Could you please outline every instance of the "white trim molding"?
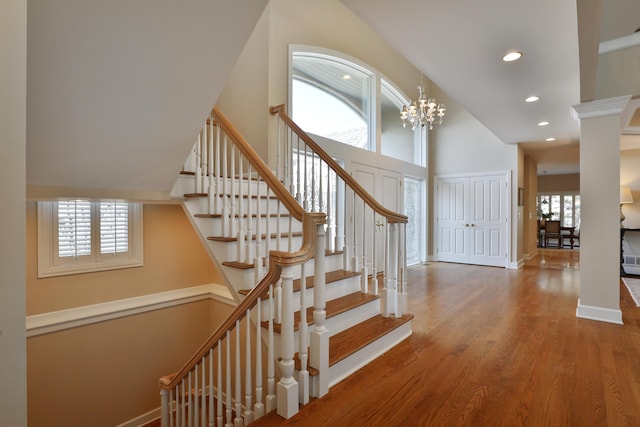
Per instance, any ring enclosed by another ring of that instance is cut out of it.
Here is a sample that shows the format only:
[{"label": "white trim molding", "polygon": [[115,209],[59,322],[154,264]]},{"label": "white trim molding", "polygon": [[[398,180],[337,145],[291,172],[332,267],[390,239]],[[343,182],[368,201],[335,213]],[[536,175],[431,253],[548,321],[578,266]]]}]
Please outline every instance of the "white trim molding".
[{"label": "white trim molding", "polygon": [[574,105],[571,108],[572,117],[577,121],[590,118],[601,117],[612,115],[618,115],[622,113],[631,99],[630,95],[611,98],[592,101]]},{"label": "white trim molding", "polygon": [[207,284],[198,286],[146,295],[79,307],[33,315],[26,317],[26,336],[31,337],[83,326],[156,310],[207,299],[213,299],[232,306],[238,305],[226,286],[218,284]]},{"label": "white trim molding", "polygon": [[617,324],[623,324],[622,317],[622,313],[620,309],[610,309],[599,307],[584,305],[581,304],[579,299],[576,311],[576,317],[581,318]]},{"label": "white trim molding", "polygon": [[640,32],[634,32],[634,33],[611,40],[601,42],[599,45],[599,55],[608,53],[636,46],[640,46]]}]

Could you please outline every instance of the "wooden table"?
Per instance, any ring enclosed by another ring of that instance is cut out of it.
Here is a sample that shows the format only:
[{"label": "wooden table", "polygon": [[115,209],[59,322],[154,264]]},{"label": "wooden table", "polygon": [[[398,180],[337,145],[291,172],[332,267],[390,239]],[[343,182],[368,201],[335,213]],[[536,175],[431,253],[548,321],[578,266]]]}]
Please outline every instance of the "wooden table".
[{"label": "wooden table", "polygon": [[[564,238],[568,237],[570,241],[570,248],[574,250],[575,231],[575,227],[560,226],[559,248],[563,247],[562,240],[563,242]],[[545,239],[544,238],[545,227],[542,223],[540,226],[539,247],[546,247],[544,244]],[[566,231],[567,233],[562,234]]]}]

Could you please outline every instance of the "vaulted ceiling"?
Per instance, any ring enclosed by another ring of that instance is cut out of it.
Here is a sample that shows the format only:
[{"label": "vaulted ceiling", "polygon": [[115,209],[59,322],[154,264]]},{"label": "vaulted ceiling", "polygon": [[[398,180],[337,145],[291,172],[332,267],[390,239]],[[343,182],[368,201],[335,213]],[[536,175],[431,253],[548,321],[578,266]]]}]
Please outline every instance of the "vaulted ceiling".
[{"label": "vaulted ceiling", "polygon": [[[396,2],[385,0],[340,0],[373,28],[450,96],[464,107],[505,143],[522,145],[539,163],[539,173],[570,173],[579,171],[579,125],[570,115],[570,106],[593,99],[599,42],[618,38],[633,33],[640,25],[640,2],[635,1],[563,0],[522,1],[504,0],[462,0],[446,2],[411,0]],[[508,63],[502,61],[502,56],[510,50],[524,53],[520,60]],[[528,103],[523,100],[532,95],[540,96],[540,101]],[[543,121],[550,122],[545,126],[538,126]],[[556,138],[551,143],[546,138]]]}]

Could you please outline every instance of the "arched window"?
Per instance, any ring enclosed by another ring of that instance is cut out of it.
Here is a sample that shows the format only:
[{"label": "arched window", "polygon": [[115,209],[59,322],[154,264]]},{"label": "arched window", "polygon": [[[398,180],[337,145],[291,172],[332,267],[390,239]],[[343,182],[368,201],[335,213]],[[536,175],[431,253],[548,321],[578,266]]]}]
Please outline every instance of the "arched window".
[{"label": "arched window", "polygon": [[305,131],[353,146],[370,150],[369,126],[371,114],[370,109],[372,74],[354,64],[342,59],[321,54],[305,52],[295,52],[292,58],[292,119]]},{"label": "arched window", "polygon": [[387,79],[371,67],[337,52],[304,46],[294,46],[291,50],[291,71],[290,75],[291,107],[290,116],[304,131],[345,144],[375,152],[421,166],[426,165],[426,132],[418,131],[414,132],[402,126],[399,113],[403,104],[408,104],[409,100]]}]

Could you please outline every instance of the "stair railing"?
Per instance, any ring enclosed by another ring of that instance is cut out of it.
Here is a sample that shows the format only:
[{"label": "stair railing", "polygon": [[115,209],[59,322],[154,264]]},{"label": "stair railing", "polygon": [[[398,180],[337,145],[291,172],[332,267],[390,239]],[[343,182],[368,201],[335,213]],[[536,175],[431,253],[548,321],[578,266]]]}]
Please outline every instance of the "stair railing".
[{"label": "stair railing", "polygon": [[[277,148],[276,152],[277,174],[291,193],[305,209],[315,212],[326,212],[327,218],[326,247],[330,250],[343,250],[343,269],[361,273],[361,292],[378,294],[378,274],[382,271],[384,275],[382,295],[382,314],[386,317],[393,315],[400,317],[407,312],[406,260],[405,239],[407,217],[384,207],[372,196],[343,168],[287,115],[284,105],[270,107],[270,113],[279,119],[276,128]],[[369,287],[369,275],[371,279],[371,291]]]},{"label": "stair railing", "polygon": [[[275,408],[282,417],[289,418],[298,411],[300,396],[298,383],[294,377],[294,318],[293,281],[295,270],[312,258],[319,260],[324,258],[326,214],[317,212],[306,212],[302,208],[247,142],[215,107],[200,134],[186,168],[195,170],[195,195],[206,195],[208,215],[222,218],[221,232],[225,237],[237,239],[239,262],[243,261],[261,271],[264,264],[268,267],[258,282],[227,318],[178,372],[161,378],[161,427],[212,426],[244,426]],[[311,334],[311,359],[321,371],[320,377],[328,376],[328,335],[324,326],[324,262],[315,262],[314,276],[323,278],[316,282],[314,293],[314,316],[317,332]],[[274,197],[278,200],[274,216],[281,216],[281,205],[289,216],[289,229],[282,232],[278,220],[276,230],[271,230],[268,220],[271,214],[269,200]],[[292,249],[291,224],[293,220],[302,221],[302,244],[298,250]],[[275,348],[273,326],[275,319],[281,324],[280,348]],[[268,322],[265,358],[262,352],[263,342],[260,320]],[[266,238],[261,240],[262,232],[260,219],[265,211],[267,220],[264,225]],[[280,378],[276,386],[275,359],[279,360]],[[256,214],[252,213],[251,200],[256,200]],[[287,237],[287,249],[281,241],[284,233]],[[265,394],[262,386],[265,377],[267,385]],[[279,320],[275,312],[280,307]],[[266,363],[266,376],[263,368]]]}]

